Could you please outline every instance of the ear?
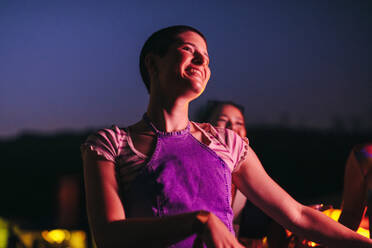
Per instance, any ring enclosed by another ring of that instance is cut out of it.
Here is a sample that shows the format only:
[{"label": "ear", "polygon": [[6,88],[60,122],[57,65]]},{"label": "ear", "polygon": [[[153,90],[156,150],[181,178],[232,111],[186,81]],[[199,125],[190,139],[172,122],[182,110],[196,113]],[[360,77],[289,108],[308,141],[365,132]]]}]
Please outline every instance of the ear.
[{"label": "ear", "polygon": [[149,75],[150,80],[151,79],[158,74],[158,67],[156,61],[156,55],[155,55],[151,53],[147,55],[146,56],[144,61]]}]

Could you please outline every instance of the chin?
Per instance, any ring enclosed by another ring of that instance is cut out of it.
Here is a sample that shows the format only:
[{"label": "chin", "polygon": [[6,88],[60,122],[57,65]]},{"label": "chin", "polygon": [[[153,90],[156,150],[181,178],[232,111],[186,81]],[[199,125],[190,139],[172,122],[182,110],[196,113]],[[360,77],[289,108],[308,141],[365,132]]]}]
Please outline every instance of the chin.
[{"label": "chin", "polygon": [[188,88],[189,89],[183,91],[180,96],[182,95],[183,98],[186,98],[190,100],[191,101],[197,98],[203,93],[204,89],[205,88],[199,87],[192,87]]},{"label": "chin", "polygon": [[184,95],[187,95],[188,98],[194,99],[201,95],[204,91],[205,89],[206,83],[202,82],[199,80],[187,80],[186,82]]},{"label": "chin", "polygon": [[202,84],[198,83],[197,85],[193,85],[192,90],[194,95],[195,95],[194,99],[198,97],[204,92],[205,88]]},{"label": "chin", "polygon": [[204,81],[197,80],[193,80],[190,82],[193,88],[199,91],[204,91],[206,84]]}]

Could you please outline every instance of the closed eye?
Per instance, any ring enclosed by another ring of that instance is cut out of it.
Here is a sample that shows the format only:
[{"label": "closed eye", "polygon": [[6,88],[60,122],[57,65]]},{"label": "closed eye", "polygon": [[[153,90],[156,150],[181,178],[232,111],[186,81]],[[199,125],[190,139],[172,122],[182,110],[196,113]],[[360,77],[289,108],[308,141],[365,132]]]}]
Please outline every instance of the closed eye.
[{"label": "closed eye", "polygon": [[188,46],[185,46],[181,49],[188,51],[192,53],[194,52],[194,49],[192,47]]},{"label": "closed eye", "polygon": [[216,122],[216,126],[221,127],[226,127],[228,122],[227,120],[223,119],[217,119]]},{"label": "closed eye", "polygon": [[218,117],[217,122],[228,122],[226,121],[228,120],[219,118]]}]

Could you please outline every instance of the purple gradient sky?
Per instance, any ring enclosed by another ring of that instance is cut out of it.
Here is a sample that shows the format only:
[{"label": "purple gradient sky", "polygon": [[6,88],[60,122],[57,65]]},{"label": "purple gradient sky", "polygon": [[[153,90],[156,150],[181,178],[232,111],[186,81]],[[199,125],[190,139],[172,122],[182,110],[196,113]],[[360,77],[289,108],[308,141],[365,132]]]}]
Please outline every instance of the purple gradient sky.
[{"label": "purple gradient sky", "polygon": [[371,80],[372,56],[372,2],[367,0],[333,1],[232,1],[227,4],[214,1],[189,1],[181,3],[177,1],[91,1],[76,0],[54,1],[45,0],[21,1],[1,0],[0,5],[0,137],[11,136],[26,130],[45,132],[68,129],[79,130],[86,128],[108,126],[112,124],[128,125],[138,120],[146,109],[148,97],[139,75],[138,57],[142,44],[151,33],[162,27],[177,24],[185,24],[195,26],[207,36],[211,63],[212,76],[205,93],[191,105],[191,113],[209,99],[233,100],[245,106],[248,124],[278,123],[285,118],[291,126],[330,127],[337,118],[349,125],[360,122],[361,127],[372,127],[372,84]]}]

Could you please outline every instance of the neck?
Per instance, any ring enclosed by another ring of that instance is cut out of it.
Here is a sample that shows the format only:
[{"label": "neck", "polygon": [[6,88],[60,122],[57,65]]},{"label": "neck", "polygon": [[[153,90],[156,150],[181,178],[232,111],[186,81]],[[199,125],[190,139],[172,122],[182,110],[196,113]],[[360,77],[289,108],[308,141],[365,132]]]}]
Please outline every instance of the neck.
[{"label": "neck", "polygon": [[147,114],[150,119],[156,127],[158,129],[162,131],[169,132],[179,131],[185,129],[189,121],[188,117],[188,113],[189,101],[182,99],[168,99],[165,97],[157,97],[150,95],[150,101],[147,110]]}]

